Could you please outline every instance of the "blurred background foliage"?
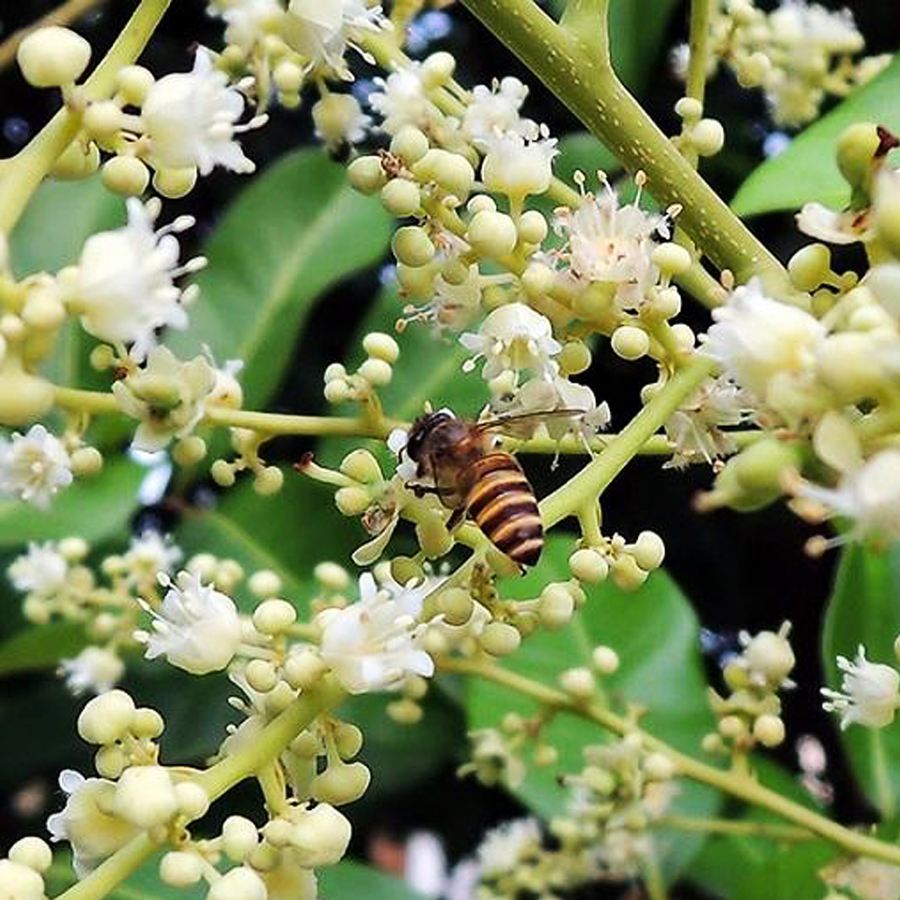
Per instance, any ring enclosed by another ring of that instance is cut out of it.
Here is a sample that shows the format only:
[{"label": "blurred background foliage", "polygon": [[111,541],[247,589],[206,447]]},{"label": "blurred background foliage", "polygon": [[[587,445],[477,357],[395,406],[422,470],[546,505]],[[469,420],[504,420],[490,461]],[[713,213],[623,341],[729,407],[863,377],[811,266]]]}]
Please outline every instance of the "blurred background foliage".
[{"label": "blurred background foliage", "polygon": [[[581,649],[601,641],[618,649],[624,664],[612,683],[616,694],[649,705],[648,727],[683,750],[694,750],[710,723],[704,685],[736,645],[738,629],[776,629],[785,618],[794,623],[798,689],[786,697],[786,717],[793,740],[759,766],[761,780],[812,806],[825,801],[844,822],[896,817],[900,785],[900,731],[887,736],[883,777],[869,731],[840,736],[820,708],[818,688],[833,672],[834,656],[865,642],[874,659],[889,658],[900,623],[900,553],[854,549],[813,561],[802,554],[807,527],[780,506],[750,515],[691,512],[691,496],[710,481],[709,470],[663,471],[657,458],[632,464],[604,496],[605,525],[628,536],[651,527],[667,541],[667,568],[633,596],[606,586],[593,591],[586,613],[564,633],[529,640],[512,665],[544,681],[578,661]],[[207,342],[219,361],[241,357],[247,407],[325,415],[320,374],[332,360],[355,360],[363,333],[391,329],[400,309],[388,266],[391,222],[379,205],[350,191],[339,164],[311,145],[309,109],[275,112],[270,124],[244,141],[260,172],[249,180],[216,171],[185,200],[165,204],[167,218],[189,211],[199,219],[183,255],[204,252],[210,259],[189,331],[168,339],[175,352],[192,353]],[[262,499],[244,482],[224,493],[212,487],[204,467],[174,473],[163,496],[148,505],[140,487],[153,471],[126,456],[128,423],[113,418],[94,424],[93,438],[108,456],[102,476],[63,493],[48,515],[0,502],[0,564],[4,568],[27,542],[79,534],[90,540],[97,558],[125,547],[129,534],[151,525],[171,532],[187,556],[200,550],[234,558],[248,569],[272,568],[283,577],[286,594],[302,609],[313,591],[311,567],[325,558],[344,563],[364,535],[334,508],[328,489],[289,473],[278,497]],[[400,727],[384,716],[384,698],[355,699],[345,711],[366,733],[363,758],[373,769],[373,788],[352,810],[355,855],[397,870],[402,840],[419,828],[438,832],[452,861],[472,851],[486,828],[529,809],[548,816],[559,806],[560,788],[550,776],[531,775],[513,797],[454,777],[465,750],[465,728],[492,723],[522,701],[490,685],[463,686],[449,679],[432,691],[422,726]],[[704,166],[704,174],[782,259],[802,244],[790,215],[806,198],[843,202],[831,155],[833,138],[849,120],[871,119],[900,130],[900,67],[896,61],[884,75],[797,137],[772,130],[760,96],[721,74],[708,88],[707,113],[724,121],[726,150]],[[90,769],[90,755],[73,728],[82,701],[70,696],[53,674],[57,659],[75,654],[83,638],[68,624],[30,629],[20,616],[18,599],[4,578],[0,582],[0,729],[5,736],[0,774],[0,851],[24,833],[43,831],[43,819],[61,803],[54,784],[60,768]],[[784,848],[737,837],[661,835],[661,867],[680,897],[818,897],[814,872],[834,854],[820,841]],[[415,21],[412,48],[420,54],[442,48],[456,53],[463,85],[514,73],[533,86],[526,111],[562,139],[557,173],[616,171],[615,161],[459,4]],[[680,85],[671,74],[668,51],[685,37],[686,4],[677,0],[612,0],[612,51],[622,78],[665,131],[674,133]],[[162,759],[187,763],[203,759],[220,743],[229,715],[225,677],[198,678],[135,658],[123,687],[167,717]],[[93,182],[44,185],[13,238],[14,267],[19,275],[73,263],[86,236],[123,220],[122,203]],[[427,400],[475,415],[486,397],[479,377],[461,374],[462,349],[435,345],[432,335],[414,326],[401,337],[402,360],[384,397],[390,415],[411,419]],[[220,46],[220,26],[206,15],[201,0],[176,0],[142,61],[157,73],[188,68],[194,43]],[[19,149],[55,109],[52,92],[34,92],[12,68],[0,73],[0,157]],[[613,427],[622,427],[638,407],[638,392],[653,370],[602,354],[586,377],[613,409]],[[893,51],[900,43],[900,18],[893,3],[850,3],[872,54]],[[63,338],[52,376],[65,384],[102,389],[105,382],[87,363],[90,339],[74,329]],[[365,881],[366,872],[349,862],[323,881],[328,897],[403,897],[395,880]],[[338,461],[349,442],[281,438],[267,446],[267,459],[286,466],[311,449],[327,464]],[[134,5],[109,2],[87,15],[78,27],[101,55]],[[525,463],[541,495],[575,472],[581,462],[534,457]],[[580,746],[598,737],[582,723],[563,719],[553,726],[564,763],[577,764]],[[0,7],[0,37],[51,9],[53,3],[24,0]],[[679,811],[710,815],[724,801],[709,790],[687,785],[678,800]],[[554,537],[538,578],[563,577],[567,543]],[[216,808],[216,817],[254,808],[256,789],[244,785]],[[151,872],[134,878],[123,897],[166,898]],[[362,66],[354,90],[364,97],[377,73]],[[686,320],[703,331],[707,313],[687,305]],[[825,768],[809,769],[809,749],[824,749]],[[860,264],[853,251],[840,251],[837,268]],[[606,885],[589,896],[621,896],[626,888]],[[508,588],[528,596],[528,578]],[[817,800],[802,784],[817,784]],[[221,434],[211,448],[228,448]]]}]

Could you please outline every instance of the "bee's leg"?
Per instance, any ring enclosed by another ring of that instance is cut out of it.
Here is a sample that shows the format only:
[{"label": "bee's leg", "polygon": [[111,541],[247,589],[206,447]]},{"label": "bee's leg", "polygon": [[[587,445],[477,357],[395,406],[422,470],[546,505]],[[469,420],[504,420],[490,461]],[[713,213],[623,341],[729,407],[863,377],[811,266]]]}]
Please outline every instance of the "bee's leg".
[{"label": "bee's leg", "polygon": [[447,530],[452,533],[460,525],[464,519],[466,514],[465,508],[458,508],[453,511],[446,524]]}]

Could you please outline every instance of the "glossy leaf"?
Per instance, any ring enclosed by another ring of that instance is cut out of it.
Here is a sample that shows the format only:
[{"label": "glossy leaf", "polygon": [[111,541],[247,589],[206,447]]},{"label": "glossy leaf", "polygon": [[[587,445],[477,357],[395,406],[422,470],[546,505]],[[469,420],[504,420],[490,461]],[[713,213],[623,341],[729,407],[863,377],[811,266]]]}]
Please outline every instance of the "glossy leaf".
[{"label": "glossy leaf", "polygon": [[[713,727],[698,649],[698,625],[692,610],[676,585],[664,572],[656,572],[637,593],[624,593],[607,583],[590,590],[587,603],[567,628],[555,633],[544,632],[526,640],[507,665],[516,672],[553,686],[560,672],[568,668],[589,663],[593,648],[600,643],[611,646],[620,656],[621,668],[604,682],[608,696],[613,703],[631,702],[648,710],[640,722],[646,730],[686,752],[696,754],[703,735]],[[597,725],[566,715],[557,717],[548,730],[546,738],[560,750],[559,765],[548,771],[531,768],[523,787],[514,791],[530,808],[546,819],[563,810],[566,795],[556,779],[559,774],[581,770],[583,746],[604,742],[609,737]],[[533,703],[504,688],[473,677],[467,688],[467,707],[472,728],[496,724],[508,710],[533,715]],[[534,596],[549,579],[560,580],[568,578],[567,559],[571,543],[557,536],[549,541],[540,571],[509,585],[508,592],[519,599]],[[701,846],[704,836],[661,832],[657,844],[667,876],[673,876]],[[711,790],[685,780],[674,803],[674,810],[685,815],[710,815],[719,806],[719,796]]]},{"label": "glossy leaf", "polygon": [[49,624],[25,628],[0,643],[0,675],[7,675],[55,667],[61,659],[75,657],[87,643],[83,627],[80,623],[70,622],[54,622]]},{"label": "glossy leaf", "polygon": [[246,187],[229,209],[203,249],[210,265],[196,278],[202,293],[191,311],[191,323],[188,332],[173,334],[168,342],[179,355],[194,355],[207,343],[219,362],[234,358],[245,361],[241,377],[247,408],[260,408],[276,389],[303,323],[316,298],[342,278],[381,259],[387,248],[391,232],[391,219],[376,200],[363,197],[348,187],[343,167],[329,160],[318,148],[299,151],[286,156]]},{"label": "glossy leaf", "polygon": [[[685,877],[715,895],[735,900],[793,900],[798,897],[817,897],[823,895],[823,886],[818,872],[839,853],[835,847],[822,839],[785,840],[763,835],[719,835],[710,836],[700,852],[691,863]],[[816,805],[810,795],[801,787],[797,778],[770,760],[763,758],[754,761],[754,769],[760,782],[783,796],[814,809]],[[785,823],[779,817],[756,808],[745,808],[740,815],[730,817],[744,823]]]},{"label": "glossy leaf", "polygon": [[[822,644],[823,660],[829,687],[840,689],[841,675],[836,666],[836,656],[855,657],[859,646],[864,646],[869,661],[896,665],[893,643],[900,630],[900,543],[880,552],[853,543],[844,549],[834,589],[826,611]],[[855,778],[870,800],[886,818],[894,818],[900,807],[900,731],[895,726],[876,730],[853,724],[839,733]]]},{"label": "glossy leaf", "polygon": [[[91,234],[120,226],[125,221],[125,207],[122,200],[104,188],[99,178],[95,177],[84,181],[72,182],[45,181],[37,191],[11,236],[11,256],[14,272],[19,277],[43,271],[54,273],[77,261],[84,243]],[[87,357],[98,341],[83,331],[78,320],[69,320],[61,330],[53,356],[45,368],[48,377],[58,383],[81,388],[105,388],[109,380],[91,368]]]},{"label": "glossy leaf", "polygon": [[319,895],[330,900],[358,900],[363,897],[367,900],[422,900],[422,895],[408,887],[403,881],[357,861],[346,859],[335,866],[319,870]]},{"label": "glossy leaf", "polygon": [[8,500],[0,500],[0,549],[14,547],[32,540],[51,540],[77,535],[90,542],[97,542],[123,531],[138,505],[138,488],[146,470],[128,458],[108,459],[103,469],[95,478],[80,479],[57,494],[48,510],[42,510],[23,502]]},{"label": "glossy leaf", "polygon": [[807,201],[818,201],[834,209],[841,209],[849,203],[851,190],[840,174],[835,161],[836,142],[842,131],[852,123],[870,121],[884,126],[894,133],[900,133],[900,108],[896,101],[900,86],[900,55],[876,79],[856,90],[834,109],[800,133],[787,149],[758,166],[743,183],[732,201],[732,208],[739,215],[750,216],[773,211],[798,209]]}]

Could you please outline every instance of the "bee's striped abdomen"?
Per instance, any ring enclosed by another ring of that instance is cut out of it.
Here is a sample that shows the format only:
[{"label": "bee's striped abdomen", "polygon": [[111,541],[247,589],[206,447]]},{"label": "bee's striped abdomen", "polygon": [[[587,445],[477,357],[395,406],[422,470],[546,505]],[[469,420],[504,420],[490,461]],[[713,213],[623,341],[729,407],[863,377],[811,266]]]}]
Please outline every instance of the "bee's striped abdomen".
[{"label": "bee's striped abdomen", "polygon": [[489,540],[515,561],[526,566],[532,566],[538,561],[543,545],[543,530],[538,507],[532,487],[518,464],[509,454],[493,452],[471,464],[464,475],[472,486],[467,495],[467,510]]}]

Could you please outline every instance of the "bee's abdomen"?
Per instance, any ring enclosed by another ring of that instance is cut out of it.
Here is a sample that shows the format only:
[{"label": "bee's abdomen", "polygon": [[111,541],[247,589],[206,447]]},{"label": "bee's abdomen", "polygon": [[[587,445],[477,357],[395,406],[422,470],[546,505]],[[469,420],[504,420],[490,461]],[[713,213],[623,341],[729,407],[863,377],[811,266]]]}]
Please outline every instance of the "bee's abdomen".
[{"label": "bee's abdomen", "polygon": [[493,453],[473,463],[467,474],[473,483],[467,497],[467,510],[491,542],[515,561],[526,566],[532,566],[538,561],[543,545],[543,531],[537,502],[530,484],[518,464],[507,454]]}]

